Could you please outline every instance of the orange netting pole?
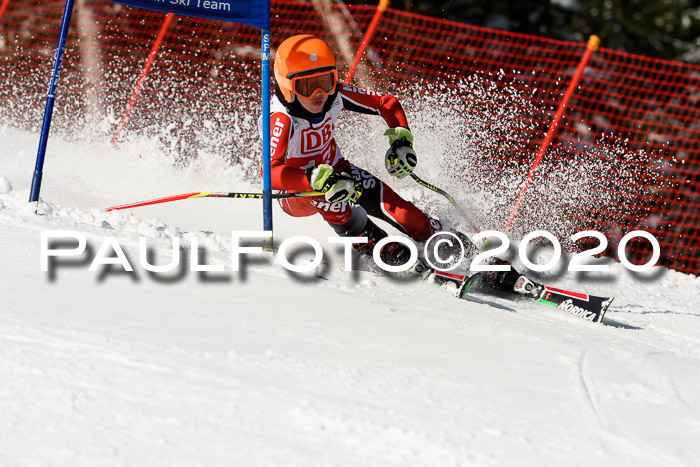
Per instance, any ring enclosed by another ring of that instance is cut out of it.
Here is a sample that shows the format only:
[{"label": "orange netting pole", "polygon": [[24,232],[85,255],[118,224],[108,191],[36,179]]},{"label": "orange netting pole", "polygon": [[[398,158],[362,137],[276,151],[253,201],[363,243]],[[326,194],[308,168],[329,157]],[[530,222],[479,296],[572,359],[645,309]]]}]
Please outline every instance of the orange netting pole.
[{"label": "orange netting pole", "polygon": [[122,132],[128,123],[130,115],[135,105],[142,88],[145,80],[154,62],[157,55],[157,52],[164,38],[168,28],[174,16],[172,13],[168,13],[165,18],[158,35],[152,47],[146,62],[135,86],[118,129],[113,138],[112,144],[116,145]]},{"label": "orange netting pole", "polygon": [[0,21],[9,3],[9,0],[3,0],[2,3],[1,5],[0,3]]},{"label": "orange netting pole", "polygon": [[600,41],[598,36],[592,35],[589,39],[586,50],[581,60],[565,94],[560,103],[554,118],[550,125],[536,157],[531,166],[523,187],[520,192],[516,200],[505,224],[504,231],[508,231],[511,226],[521,207],[526,193],[533,178],[535,173],[552,141],[557,129],[559,121],[562,119],[568,103],[579,83],[585,68],[593,52],[597,51]]},{"label": "orange netting pole", "polygon": [[383,13],[389,7],[390,0],[380,0],[374,15],[363,37],[361,45],[356,54],[353,62],[344,81],[344,82],[349,84],[353,78],[362,56],[373,35],[377,25]]}]

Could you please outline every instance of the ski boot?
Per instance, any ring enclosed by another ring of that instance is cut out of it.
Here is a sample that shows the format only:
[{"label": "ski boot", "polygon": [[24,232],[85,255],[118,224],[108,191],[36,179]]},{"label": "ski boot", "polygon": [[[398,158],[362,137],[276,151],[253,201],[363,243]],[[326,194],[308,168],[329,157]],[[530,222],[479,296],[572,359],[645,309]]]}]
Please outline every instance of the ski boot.
[{"label": "ski boot", "polygon": [[[525,298],[540,299],[545,290],[544,286],[531,280],[526,276],[521,274],[511,266],[510,271],[484,272],[475,274],[465,280],[460,290],[460,296],[464,295],[473,284],[482,289],[490,289],[496,292],[508,294],[517,294]],[[499,258],[492,257],[487,260],[487,264],[496,265],[508,265],[509,263]]]},{"label": "ski boot", "polygon": [[[383,246],[380,252],[380,257],[383,262],[390,266],[397,266],[406,264],[410,258],[411,253],[408,247],[402,243],[396,242],[390,242]],[[353,247],[359,252],[368,256],[372,256],[374,248],[379,241],[388,235],[368,218],[365,229],[357,236],[368,237],[368,242],[364,244],[354,244]],[[405,273],[410,275],[421,276],[430,272],[430,268],[423,263],[420,259],[417,259]]]},{"label": "ski boot", "polygon": [[519,275],[513,287],[513,291],[520,294],[536,299],[539,299],[542,295],[544,291],[544,286],[540,284],[534,282],[524,275]]},{"label": "ski boot", "polygon": [[426,262],[439,270],[450,271],[456,274],[469,275],[468,270],[472,259],[478,254],[478,250],[468,237],[460,231],[450,229],[438,232],[434,235],[431,241],[427,243]]}]

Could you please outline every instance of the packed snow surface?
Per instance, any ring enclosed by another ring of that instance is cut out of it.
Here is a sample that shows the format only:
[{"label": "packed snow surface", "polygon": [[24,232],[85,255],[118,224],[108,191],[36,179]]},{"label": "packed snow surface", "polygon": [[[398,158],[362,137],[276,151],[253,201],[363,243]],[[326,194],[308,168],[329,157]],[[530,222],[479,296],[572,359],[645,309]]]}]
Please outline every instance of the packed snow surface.
[{"label": "packed snow surface", "polygon": [[[603,324],[590,323],[561,311],[531,303],[518,303],[477,293],[469,300],[457,300],[446,291],[370,271],[344,272],[341,251],[326,241],[333,232],[318,218],[291,219],[274,207],[277,240],[308,234],[323,244],[330,266],[321,275],[288,273],[270,254],[251,257],[240,274],[230,271],[231,231],[261,230],[262,218],[259,200],[200,199],[107,213],[105,206],[193,191],[243,191],[259,189],[232,168],[204,157],[183,170],[142,142],[120,147],[50,140],[40,204],[27,204],[38,135],[0,127],[0,454],[0,466],[134,466],[254,466],[463,466],[576,465],[693,466],[700,453],[700,280],[662,267],[637,276],[612,262],[609,274],[581,276],[568,272],[544,279],[563,288],[616,297]],[[139,240],[146,237],[155,264],[166,264],[172,256],[172,238],[180,241],[183,261],[190,257],[189,242],[196,237],[204,265],[225,267],[223,272],[193,272],[184,267],[170,273],[150,273],[139,266]],[[78,231],[88,239],[87,253],[77,258],[58,258],[48,272],[40,269],[40,233],[54,230]],[[106,237],[113,237],[136,270],[128,273],[118,266],[87,270]],[[446,203],[442,198],[421,198],[420,188],[407,181],[394,187],[420,205]]]}]

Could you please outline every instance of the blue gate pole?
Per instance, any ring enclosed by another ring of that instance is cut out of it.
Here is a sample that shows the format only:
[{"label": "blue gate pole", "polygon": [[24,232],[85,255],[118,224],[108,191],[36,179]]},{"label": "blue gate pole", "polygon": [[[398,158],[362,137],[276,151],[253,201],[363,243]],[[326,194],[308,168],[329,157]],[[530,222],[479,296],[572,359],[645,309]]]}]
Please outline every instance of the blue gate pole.
[{"label": "blue gate pole", "polygon": [[42,127],[39,144],[38,152],[31,187],[29,202],[33,202],[38,201],[42,178],[44,161],[54,104],[56,88],[58,83],[65,45],[68,33],[73,8],[74,0],[66,0],[53,67],[48,93]]},{"label": "blue gate pole", "polygon": [[264,230],[270,232],[268,237],[265,240],[265,250],[273,251],[273,240],[271,184],[270,123],[270,30],[262,30],[262,108],[263,107],[262,117],[263,159],[263,218]]}]

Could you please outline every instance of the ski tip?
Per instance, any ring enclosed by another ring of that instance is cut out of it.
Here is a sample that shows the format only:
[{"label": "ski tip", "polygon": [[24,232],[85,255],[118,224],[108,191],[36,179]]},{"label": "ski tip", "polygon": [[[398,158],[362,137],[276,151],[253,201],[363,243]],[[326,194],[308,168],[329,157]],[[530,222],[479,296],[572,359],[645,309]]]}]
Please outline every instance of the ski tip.
[{"label": "ski tip", "polygon": [[610,297],[605,299],[604,299],[601,306],[600,317],[599,321],[598,322],[602,323],[605,315],[610,305],[613,301],[615,297]]}]

